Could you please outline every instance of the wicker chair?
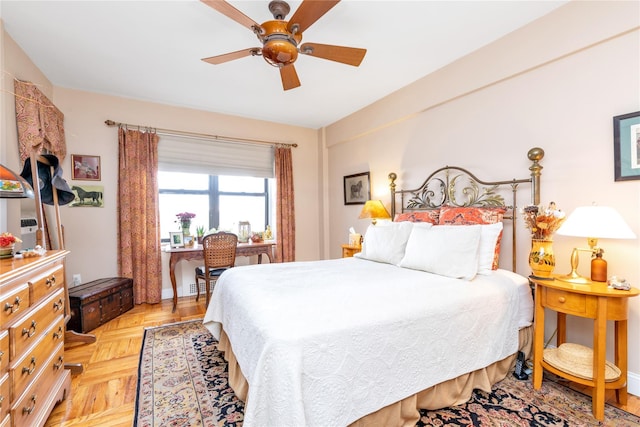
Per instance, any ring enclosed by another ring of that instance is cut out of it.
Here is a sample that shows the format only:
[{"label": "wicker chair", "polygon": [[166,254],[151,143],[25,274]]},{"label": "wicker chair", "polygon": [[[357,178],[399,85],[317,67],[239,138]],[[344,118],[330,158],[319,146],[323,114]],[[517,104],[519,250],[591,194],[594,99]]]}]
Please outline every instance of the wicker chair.
[{"label": "wicker chair", "polygon": [[203,248],[204,266],[196,267],[195,272],[195,280],[197,292],[196,302],[199,300],[200,292],[199,279],[204,280],[206,284],[206,305],[210,300],[210,295],[212,287],[223,272],[234,266],[236,255],[237,237],[234,233],[218,232],[220,233],[210,234],[204,237],[202,242]]}]

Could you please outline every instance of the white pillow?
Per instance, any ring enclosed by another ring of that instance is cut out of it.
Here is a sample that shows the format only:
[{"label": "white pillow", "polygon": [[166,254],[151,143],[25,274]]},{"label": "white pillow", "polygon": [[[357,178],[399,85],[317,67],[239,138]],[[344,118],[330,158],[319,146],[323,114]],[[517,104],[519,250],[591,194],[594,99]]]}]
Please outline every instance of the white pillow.
[{"label": "white pillow", "polygon": [[481,232],[481,225],[472,225],[468,226],[434,226],[430,228],[414,228],[407,243],[404,257],[400,263],[401,267],[411,268],[449,277],[470,280],[474,278],[478,270],[478,254]]},{"label": "white pillow", "polygon": [[503,229],[503,222],[498,222],[494,224],[481,225],[481,231],[479,249],[479,255],[478,270],[477,274],[486,275],[492,274],[493,270],[493,263],[496,245],[499,236]]},{"label": "white pillow", "polygon": [[364,259],[397,265],[403,258],[407,241],[413,227],[413,223],[409,222],[391,222],[387,224],[370,225],[367,230],[359,257]]}]

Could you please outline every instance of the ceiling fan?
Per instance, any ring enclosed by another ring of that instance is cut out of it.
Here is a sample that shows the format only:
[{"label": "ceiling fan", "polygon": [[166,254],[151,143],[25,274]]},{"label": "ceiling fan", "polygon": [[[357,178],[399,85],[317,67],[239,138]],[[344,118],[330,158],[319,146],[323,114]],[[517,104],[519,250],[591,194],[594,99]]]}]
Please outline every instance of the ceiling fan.
[{"label": "ceiling fan", "polygon": [[262,56],[270,65],[279,68],[284,91],[301,86],[294,64],[299,53],[359,67],[366,53],[366,49],[311,43],[300,44],[303,32],[339,2],[339,0],[304,0],[288,22],[284,20],[290,9],[289,5],[284,1],[274,0],[269,3],[269,9],[275,19],[259,24],[224,0],[200,0],[207,5],[253,31],[262,44],[261,48],[255,47],[206,58],[201,59],[210,64],[219,64],[248,56]]}]

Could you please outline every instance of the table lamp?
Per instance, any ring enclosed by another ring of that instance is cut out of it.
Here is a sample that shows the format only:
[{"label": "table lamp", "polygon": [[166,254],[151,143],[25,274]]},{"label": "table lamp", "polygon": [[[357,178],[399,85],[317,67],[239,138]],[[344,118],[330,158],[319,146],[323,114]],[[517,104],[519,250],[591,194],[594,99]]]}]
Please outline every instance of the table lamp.
[{"label": "table lamp", "polygon": [[389,213],[384,206],[380,200],[367,200],[359,216],[359,219],[372,218],[372,224],[375,225],[378,219],[390,219],[391,217]]},{"label": "table lamp", "polygon": [[574,283],[588,283],[589,279],[578,274],[577,269],[579,262],[579,251],[589,251],[598,261],[597,268],[592,262],[592,281],[607,281],[606,262],[601,259],[603,251],[598,245],[598,238],[625,239],[632,239],[637,237],[616,210],[610,207],[594,206],[577,207],[558,230],[556,234],[568,236],[586,237],[590,248],[574,248],[571,255],[571,271],[568,275],[555,277],[559,280]]},{"label": "table lamp", "polygon": [[28,182],[22,177],[1,164],[0,165],[0,198],[33,198],[34,194],[32,188]]}]

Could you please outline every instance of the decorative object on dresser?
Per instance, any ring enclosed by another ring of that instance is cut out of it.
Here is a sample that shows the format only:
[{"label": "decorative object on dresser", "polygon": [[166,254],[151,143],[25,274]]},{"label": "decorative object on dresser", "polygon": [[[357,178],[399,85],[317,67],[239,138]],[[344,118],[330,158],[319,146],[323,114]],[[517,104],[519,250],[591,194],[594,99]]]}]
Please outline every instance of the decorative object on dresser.
[{"label": "decorative object on dresser", "polygon": [[586,237],[590,248],[574,248],[571,257],[571,271],[568,275],[556,276],[557,279],[573,283],[590,283],[589,279],[578,274],[577,269],[579,262],[579,251],[591,252],[592,256],[600,259],[595,262],[595,271],[591,271],[592,281],[607,282],[606,262],[602,257],[603,250],[598,247],[598,238],[623,239],[636,239],[635,234],[616,210],[610,207],[592,205],[579,207],[574,210],[558,231],[559,235],[582,237]]},{"label": "decorative object on dresser", "polygon": [[70,394],[71,374],[64,366],[65,312],[66,305],[64,260],[69,251],[57,250],[45,252],[43,256],[0,260],[0,302],[2,309],[0,313],[0,404],[0,426],[42,426],[55,405]]},{"label": "decorative object on dresser", "polygon": [[[534,366],[533,371],[533,385],[536,390],[542,386],[543,370],[547,370],[556,375],[582,385],[592,387],[592,410],[595,418],[602,421],[604,417],[605,390],[615,389],[617,402],[625,406],[627,402],[627,356],[628,298],[638,296],[640,291],[634,288],[625,291],[611,288],[605,283],[587,281],[578,285],[562,280],[546,280],[530,277],[535,286]],[[567,315],[593,319],[593,350],[582,346],[566,345]],[[545,309],[557,311],[557,349],[544,349]],[[606,361],[607,325],[608,320],[614,321],[614,348],[615,359],[613,363]],[[572,359],[574,366],[568,367],[564,361],[566,353]],[[584,364],[589,366],[578,367],[579,359],[585,360]]]},{"label": "decorative object on dresser", "polygon": [[133,308],[133,279],[123,277],[112,277],[93,281],[70,289],[69,293],[71,317],[68,323],[68,328],[80,333],[86,333],[111,320],[123,313]]}]

